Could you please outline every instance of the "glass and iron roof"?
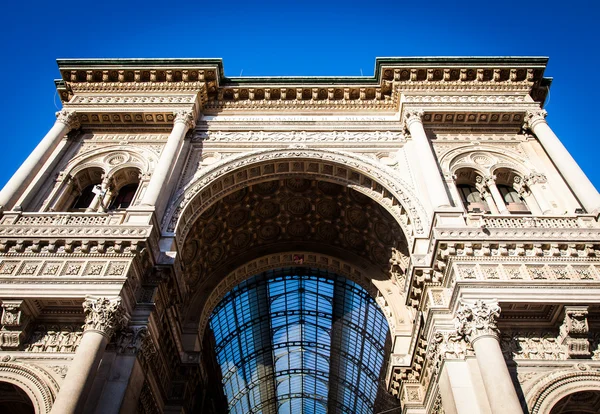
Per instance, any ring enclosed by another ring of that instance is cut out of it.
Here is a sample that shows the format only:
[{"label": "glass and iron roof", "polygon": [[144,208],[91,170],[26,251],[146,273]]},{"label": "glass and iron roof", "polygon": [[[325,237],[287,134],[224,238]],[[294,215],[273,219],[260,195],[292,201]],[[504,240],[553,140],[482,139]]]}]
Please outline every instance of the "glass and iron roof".
[{"label": "glass and iron roof", "polygon": [[359,285],[340,276],[316,269],[297,268],[268,271],[243,282],[230,291],[215,309],[211,317],[210,325],[215,335],[217,360],[222,370],[222,379],[231,414],[262,413],[294,414],[299,413],[372,413],[379,389],[380,378],[389,331],[386,319],[372,297]]}]

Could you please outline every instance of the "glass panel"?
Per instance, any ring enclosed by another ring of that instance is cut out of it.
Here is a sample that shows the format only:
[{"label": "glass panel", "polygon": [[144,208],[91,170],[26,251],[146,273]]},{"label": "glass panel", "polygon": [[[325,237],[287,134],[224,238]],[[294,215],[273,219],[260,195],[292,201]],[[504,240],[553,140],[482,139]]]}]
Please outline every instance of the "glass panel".
[{"label": "glass panel", "polygon": [[215,336],[217,360],[222,370],[224,388],[231,412],[270,412],[276,406],[278,413],[326,413],[329,407],[335,408],[335,412],[354,413],[372,413],[389,332],[387,321],[371,296],[360,286],[344,278],[321,270],[300,268],[270,271],[251,278],[232,289],[213,311],[210,324]]}]

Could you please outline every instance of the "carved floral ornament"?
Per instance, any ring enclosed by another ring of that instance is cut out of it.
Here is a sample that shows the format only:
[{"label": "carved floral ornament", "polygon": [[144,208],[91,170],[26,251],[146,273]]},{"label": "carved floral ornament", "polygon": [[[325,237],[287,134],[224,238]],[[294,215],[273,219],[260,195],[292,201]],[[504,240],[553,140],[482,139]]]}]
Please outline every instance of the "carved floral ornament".
[{"label": "carved floral ornament", "polygon": [[81,124],[78,115],[73,111],[69,111],[64,109],[56,113],[57,122],[59,122],[67,126],[70,130],[74,130],[79,128]]},{"label": "carved floral ornament", "polygon": [[100,297],[87,297],[83,303],[85,319],[84,331],[96,331],[110,338],[113,334],[115,330],[124,325],[126,320],[123,308],[121,306],[121,297],[112,298]]},{"label": "carved floral ornament", "polygon": [[468,342],[472,343],[479,338],[486,336],[492,336],[499,339],[499,332],[496,323],[500,313],[500,307],[496,301],[487,302],[482,300],[478,300],[473,303],[462,302],[456,312],[456,316],[454,321],[457,333],[465,338]]},{"label": "carved floral ornament", "polygon": [[[323,149],[315,150],[300,147],[283,150],[263,150],[242,154],[222,160],[212,165],[175,197],[166,214],[162,226],[164,231],[177,233],[179,242],[183,242],[195,219],[212,204],[227,194],[255,182],[301,175],[345,184],[372,198],[389,211],[398,222],[410,243],[415,235],[424,234],[428,221],[425,211],[419,200],[406,183],[393,170],[366,157],[348,153]],[[377,184],[381,187],[381,191],[374,191],[372,187]]]}]

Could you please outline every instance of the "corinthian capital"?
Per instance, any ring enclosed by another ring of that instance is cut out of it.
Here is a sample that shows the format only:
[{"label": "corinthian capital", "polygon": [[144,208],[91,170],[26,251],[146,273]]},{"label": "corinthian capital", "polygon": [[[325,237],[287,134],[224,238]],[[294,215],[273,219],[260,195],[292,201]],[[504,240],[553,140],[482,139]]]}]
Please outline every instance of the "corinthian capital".
[{"label": "corinthian capital", "polygon": [[468,303],[462,302],[459,307],[456,313],[455,324],[458,333],[471,343],[483,336],[491,336],[499,338],[496,322],[500,314],[500,307],[496,301],[487,302],[479,300],[474,303]]},{"label": "corinthian capital", "polygon": [[125,320],[120,297],[107,298],[105,297],[87,297],[83,303],[85,319],[84,331],[92,330],[97,331],[109,338],[113,335],[114,331],[121,326]]},{"label": "corinthian capital", "polygon": [[409,109],[404,112],[404,124],[405,128],[409,129],[411,125],[416,122],[422,123],[422,118],[424,114],[424,111],[419,109]]},{"label": "corinthian capital", "polygon": [[179,111],[174,113],[175,116],[174,123],[183,123],[188,126],[187,127],[191,129],[195,126],[195,123],[192,111],[184,110]]},{"label": "corinthian capital", "polygon": [[67,126],[71,130],[77,129],[80,127],[80,123],[78,115],[74,112],[63,109],[62,111],[56,112],[57,121],[62,123]]},{"label": "corinthian capital", "polygon": [[536,125],[541,122],[546,122],[545,119],[547,115],[547,111],[541,109],[537,110],[528,110],[525,116],[524,125],[525,129],[533,130]]}]

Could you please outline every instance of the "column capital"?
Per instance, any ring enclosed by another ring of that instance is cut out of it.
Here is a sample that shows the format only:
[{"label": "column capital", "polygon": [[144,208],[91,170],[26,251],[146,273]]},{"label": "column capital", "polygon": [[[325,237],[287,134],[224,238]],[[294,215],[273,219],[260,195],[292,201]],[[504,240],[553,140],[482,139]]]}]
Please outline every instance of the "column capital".
[{"label": "column capital", "polygon": [[125,318],[124,312],[121,306],[121,297],[108,298],[104,297],[93,297],[89,296],[84,300],[83,305],[85,316],[85,320],[84,331],[96,331],[109,338],[111,337],[116,329],[123,325]]},{"label": "column capital", "polygon": [[73,111],[68,111],[63,109],[60,111],[56,112],[57,123],[58,122],[65,124],[70,130],[74,130],[79,128],[81,124],[78,115]]},{"label": "column capital", "polygon": [[496,322],[500,314],[500,307],[497,301],[488,301],[478,300],[473,303],[461,302],[457,311],[454,321],[457,331],[461,335],[469,342],[472,343],[481,337],[490,336],[499,339],[499,333]]},{"label": "column capital", "polygon": [[194,113],[190,110],[179,110],[181,111],[174,112],[175,117],[174,120],[174,124],[181,123],[185,124],[189,129],[191,129],[195,126],[195,122],[193,114]]},{"label": "column capital", "polygon": [[526,113],[524,123],[524,128],[532,130],[538,123],[542,122],[546,122],[547,111],[542,109],[538,109],[536,110],[528,110]]},{"label": "column capital", "polygon": [[420,109],[407,109],[409,110],[405,110],[404,115],[403,121],[405,129],[409,129],[412,124],[416,122],[422,123],[422,119],[424,114],[424,111]]}]

